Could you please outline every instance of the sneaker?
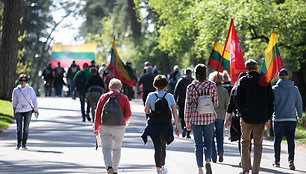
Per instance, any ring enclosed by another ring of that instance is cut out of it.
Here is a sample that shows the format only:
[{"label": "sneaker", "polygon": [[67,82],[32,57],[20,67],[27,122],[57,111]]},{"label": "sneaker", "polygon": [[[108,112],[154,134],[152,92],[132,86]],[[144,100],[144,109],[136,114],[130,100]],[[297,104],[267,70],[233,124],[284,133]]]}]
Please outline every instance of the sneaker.
[{"label": "sneaker", "polygon": [[290,162],[289,167],[290,170],[295,170],[295,166],[293,162]]},{"label": "sneaker", "polygon": [[205,166],[206,170],[206,174],[212,174],[212,171],[210,163],[206,163]]},{"label": "sneaker", "polygon": [[90,119],[89,114],[85,114],[86,117],[89,122],[91,121],[91,117]]},{"label": "sneaker", "polygon": [[249,171],[243,171],[238,174],[249,174]]},{"label": "sneaker", "polygon": [[168,172],[167,168],[163,168],[165,169],[160,173],[163,174],[167,174]]},{"label": "sneaker", "polygon": [[26,145],[23,145],[22,148],[23,150],[27,150],[27,149]]},{"label": "sneaker", "polygon": [[220,153],[218,153],[219,158],[219,162],[223,162],[223,153],[218,152]]},{"label": "sneaker", "polygon": [[107,170],[107,173],[110,174],[114,174],[114,171],[112,167],[110,165]]},{"label": "sneaker", "polygon": [[16,150],[19,150],[21,146],[20,144],[17,144]]},{"label": "sneaker", "polygon": [[280,163],[278,162],[274,162],[272,165],[275,167],[280,167]]},{"label": "sneaker", "polygon": [[199,171],[199,173],[197,174],[204,174],[204,172],[203,171]]}]

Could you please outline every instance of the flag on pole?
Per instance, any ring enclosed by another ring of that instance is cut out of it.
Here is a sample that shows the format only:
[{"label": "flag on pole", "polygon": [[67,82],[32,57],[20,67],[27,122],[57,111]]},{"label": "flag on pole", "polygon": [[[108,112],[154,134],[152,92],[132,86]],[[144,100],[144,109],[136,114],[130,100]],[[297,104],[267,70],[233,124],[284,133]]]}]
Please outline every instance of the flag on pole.
[{"label": "flag on pole", "polygon": [[278,38],[276,34],[272,31],[268,46],[265,53],[265,58],[260,72],[261,72],[262,75],[258,83],[262,86],[267,86],[271,80],[275,77],[279,70],[280,70],[283,68],[283,64],[279,51],[277,44],[277,40]]},{"label": "flag on pole", "polygon": [[118,54],[115,44],[115,40],[114,38],[111,50],[111,59],[109,64],[108,69],[112,74],[113,77],[118,79],[122,81],[124,83],[132,88],[136,82],[136,78],[132,71],[124,65]]},{"label": "flag on pole", "polygon": [[52,68],[53,68],[57,67],[57,63],[60,62],[62,67],[64,68],[68,68],[71,64],[74,59],[76,63],[76,64],[80,66],[81,68],[84,63],[88,63],[88,64],[93,60],[95,60],[95,53],[97,46],[97,44],[93,43],[86,43],[88,44],[76,45],[70,45],[54,44],[52,48],[51,60],[51,64]]},{"label": "flag on pole", "polygon": [[222,72],[225,70],[228,70],[226,71],[230,72],[230,54],[227,52],[224,53],[224,57],[223,58],[222,63],[220,66],[221,56],[223,52],[224,48],[220,43],[215,40],[214,41],[208,64],[208,66],[209,66],[215,70],[216,70],[217,72],[219,67],[219,71]]}]

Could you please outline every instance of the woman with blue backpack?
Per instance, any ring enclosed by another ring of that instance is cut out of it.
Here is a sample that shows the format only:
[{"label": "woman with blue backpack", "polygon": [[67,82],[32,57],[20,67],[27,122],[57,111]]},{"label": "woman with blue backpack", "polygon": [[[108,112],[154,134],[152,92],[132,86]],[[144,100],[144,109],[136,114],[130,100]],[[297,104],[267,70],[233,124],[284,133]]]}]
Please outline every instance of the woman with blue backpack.
[{"label": "woman with blue backpack", "polygon": [[175,134],[179,137],[178,118],[176,104],[173,95],[165,92],[168,84],[167,78],[163,75],[159,75],[154,78],[153,85],[157,91],[149,93],[149,94],[145,103],[145,108],[144,110],[147,115],[149,115],[147,122],[148,122],[142,137],[145,143],[147,142],[147,136],[150,136],[153,142],[155,153],[154,157],[155,159],[155,163],[157,171],[157,174],[167,174],[167,169],[165,166],[166,148],[166,144],[170,144],[174,140],[173,131],[173,126],[171,120],[173,114],[175,125]]}]

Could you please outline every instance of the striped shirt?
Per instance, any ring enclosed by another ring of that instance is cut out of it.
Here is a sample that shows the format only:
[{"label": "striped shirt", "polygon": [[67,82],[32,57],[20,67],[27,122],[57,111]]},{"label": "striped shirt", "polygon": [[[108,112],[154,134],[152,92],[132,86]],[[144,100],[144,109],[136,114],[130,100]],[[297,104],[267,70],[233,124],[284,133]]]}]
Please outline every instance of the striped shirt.
[{"label": "striped shirt", "polygon": [[208,93],[208,88],[209,90],[209,95],[211,96],[214,107],[218,107],[218,99],[216,87],[215,83],[207,80],[203,82],[196,81],[191,84],[187,86],[186,96],[185,105],[185,114],[184,118],[187,123],[189,122],[195,125],[208,125],[215,121],[217,119],[217,115],[215,110],[213,114],[205,114],[199,115],[197,111],[197,105],[199,96],[194,86],[196,87],[200,94]]}]

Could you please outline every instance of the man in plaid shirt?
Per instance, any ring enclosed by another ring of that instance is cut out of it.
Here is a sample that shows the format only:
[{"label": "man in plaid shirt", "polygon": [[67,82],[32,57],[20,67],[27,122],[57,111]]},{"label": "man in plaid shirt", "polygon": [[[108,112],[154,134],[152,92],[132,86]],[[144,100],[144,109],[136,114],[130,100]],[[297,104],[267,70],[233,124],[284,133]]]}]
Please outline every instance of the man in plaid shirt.
[{"label": "man in plaid shirt", "polygon": [[[205,166],[207,174],[211,174],[212,172],[210,163],[212,154],[212,148],[214,128],[214,122],[217,118],[217,114],[214,110],[212,114],[198,114],[197,110],[199,94],[203,94],[205,93],[211,96],[214,107],[218,107],[218,99],[216,87],[215,83],[207,80],[206,77],[206,66],[203,64],[198,64],[195,68],[195,73],[196,81],[188,85],[186,93],[185,110],[184,118],[186,122],[188,132],[192,129],[194,136],[195,145],[196,151],[195,150],[199,174],[203,174],[203,150],[205,146],[205,159],[206,163]],[[202,140],[204,136],[204,141]]]}]

